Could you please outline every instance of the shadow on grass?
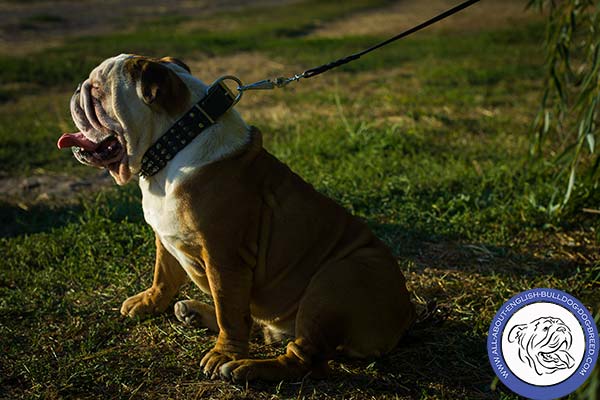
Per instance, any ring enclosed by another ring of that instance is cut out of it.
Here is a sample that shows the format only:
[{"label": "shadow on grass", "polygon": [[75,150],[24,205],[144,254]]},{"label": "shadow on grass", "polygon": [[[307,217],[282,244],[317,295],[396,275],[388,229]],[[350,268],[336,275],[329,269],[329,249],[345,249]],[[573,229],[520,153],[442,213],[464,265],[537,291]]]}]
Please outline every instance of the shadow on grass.
[{"label": "shadow on grass", "polygon": [[[593,281],[590,272],[600,272],[600,268],[582,264],[565,257],[547,258],[526,247],[499,246],[466,243],[454,238],[438,236],[398,224],[371,224],[375,232],[393,248],[415,297],[436,302],[438,312],[428,321],[417,325],[391,353],[376,359],[360,360],[341,359],[332,362],[332,371],[328,379],[274,384],[258,382],[245,386],[209,380],[200,373],[199,363],[204,352],[214,344],[217,335],[184,329],[171,314],[144,322],[125,320],[118,315],[118,303],[135,291],[124,283],[116,284],[119,274],[107,278],[104,290],[94,289],[91,299],[85,291],[68,292],[70,296],[81,296],[64,300],[66,310],[57,313],[55,305],[47,307],[54,311],[41,322],[61,321],[36,344],[23,335],[26,347],[43,348],[50,346],[57,351],[58,359],[50,352],[44,352],[45,364],[51,366],[30,378],[11,372],[4,384],[11,393],[18,393],[18,387],[32,387],[34,381],[47,382],[54,397],[100,395],[114,397],[146,394],[156,398],[256,398],[467,398],[471,399],[514,398],[504,389],[490,390],[495,378],[486,354],[486,336],[491,318],[503,302],[518,291],[543,286],[567,289],[585,302],[592,297],[583,288]],[[108,218],[116,222],[126,218],[143,225],[137,188],[99,196],[80,205],[52,209],[40,207],[24,211],[6,204],[0,206],[0,217],[4,227],[14,226],[7,236],[46,230],[83,219]],[[271,357],[284,351],[284,344],[265,348],[260,339],[254,336],[252,356],[259,358]],[[20,316],[27,321],[12,330],[19,332],[36,331],[40,325],[28,316]],[[61,337],[61,352],[52,341],[52,337]],[[103,300],[97,304],[100,293]]]},{"label": "shadow on grass", "polygon": [[[156,388],[155,394],[180,398],[193,398],[201,394],[200,398],[251,398],[255,399],[290,398],[320,399],[337,398],[373,398],[396,399],[430,398],[498,398],[498,393],[490,389],[494,375],[487,359],[484,336],[471,334],[467,323],[446,322],[442,324],[434,323],[416,327],[403,339],[398,347],[390,353],[381,357],[363,360],[349,359],[338,359],[330,363],[331,371],[325,380],[316,380],[308,377],[300,381],[272,383],[259,381],[240,385],[235,385],[228,382],[210,380],[201,374],[193,378],[191,373],[203,355],[199,354],[197,359],[178,357],[179,361],[177,368],[154,371],[164,378],[171,374],[173,381],[180,381],[174,394],[173,386]],[[260,354],[253,351],[251,356],[258,358],[273,357],[282,352],[284,348],[283,344],[273,347]],[[211,343],[216,336],[208,334],[203,338],[203,343]],[[254,337],[253,343],[261,341]]]},{"label": "shadow on grass", "polygon": [[0,200],[0,238],[7,238],[27,234],[43,232],[85,219],[89,220],[99,217],[105,217],[117,223],[126,218],[133,222],[144,223],[140,200],[141,195],[137,186],[131,185],[124,189],[118,190],[110,189],[93,194],[76,195],[67,203],[41,203],[29,205],[20,205]]},{"label": "shadow on grass", "polygon": [[[569,257],[563,243],[553,242],[551,238],[552,234],[547,234],[541,242],[529,236],[526,240],[527,246],[520,248],[510,245],[499,245],[484,243],[471,243],[460,239],[428,234],[411,228],[392,224],[370,224],[376,235],[384,240],[391,248],[401,263],[410,263],[418,273],[428,268],[470,273],[487,276],[505,275],[518,276],[525,278],[539,277],[540,275],[555,276],[563,279],[581,272],[578,267],[581,263],[575,257]],[[588,246],[573,246],[568,249],[574,254],[578,252],[585,252],[594,253]],[[535,250],[540,250],[544,245],[546,254],[540,254]],[[560,253],[566,257],[556,257]],[[514,237],[517,242],[520,238]]]},{"label": "shadow on grass", "polygon": [[[496,381],[487,356],[487,333],[491,319],[502,303],[517,292],[535,287],[554,287],[572,292],[586,302],[593,305],[593,293],[586,288],[600,269],[590,264],[584,265],[567,257],[549,257],[539,254],[531,248],[509,244],[502,246],[477,243],[466,243],[446,237],[434,236],[398,225],[380,223],[372,228],[394,248],[416,300],[436,301],[437,307],[431,319],[416,325],[392,352],[381,357],[367,360],[339,359],[331,363],[332,371],[329,377],[323,381],[307,379],[301,382],[286,382],[275,384],[257,382],[244,386],[235,386],[238,398],[337,398],[343,396],[350,398],[427,398],[512,399],[517,397]],[[186,388],[185,396],[200,392],[209,397],[235,392],[228,383],[216,383],[202,379]],[[282,344],[262,354],[252,353],[257,358],[271,357],[284,349]],[[544,244],[554,252],[559,244],[551,242],[546,238]],[[535,239],[526,242],[535,247]]]},{"label": "shadow on grass", "polygon": [[36,233],[63,226],[73,221],[77,220],[82,211],[81,205],[53,206],[49,206],[43,204],[28,206],[26,208],[4,202],[0,202],[0,238],[13,237],[25,234],[29,234]]}]

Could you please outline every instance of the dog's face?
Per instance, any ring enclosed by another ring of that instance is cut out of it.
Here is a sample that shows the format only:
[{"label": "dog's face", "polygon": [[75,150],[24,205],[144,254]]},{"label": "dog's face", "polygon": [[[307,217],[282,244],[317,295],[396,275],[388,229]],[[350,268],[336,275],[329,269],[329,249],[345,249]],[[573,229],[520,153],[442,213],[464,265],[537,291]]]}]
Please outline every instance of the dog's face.
[{"label": "dog's face", "polygon": [[106,60],[94,69],[73,95],[71,101],[71,112],[73,120],[80,132],[62,135],[58,142],[58,148],[71,147],[76,158],[84,164],[107,169],[119,185],[127,183],[140,168],[142,156],[154,141],[167,130],[178,117],[189,109],[205,88],[204,84],[192,77],[188,67],[180,61],[172,58],[153,59],[140,56],[123,54]]},{"label": "dog's face", "polygon": [[534,368],[538,375],[549,374],[559,370],[573,367],[574,363],[574,359],[568,352],[572,344],[572,336],[569,327],[563,323],[562,319],[549,317],[541,317],[527,324],[522,324],[514,326],[509,333],[508,342],[519,344],[519,356],[521,360],[528,363],[530,367]]}]

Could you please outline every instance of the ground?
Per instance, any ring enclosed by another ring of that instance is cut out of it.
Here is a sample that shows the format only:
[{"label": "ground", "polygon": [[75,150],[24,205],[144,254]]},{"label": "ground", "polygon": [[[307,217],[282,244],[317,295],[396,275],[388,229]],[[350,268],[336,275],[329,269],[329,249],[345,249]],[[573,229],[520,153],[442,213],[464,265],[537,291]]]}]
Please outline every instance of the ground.
[{"label": "ground", "polygon": [[[74,87],[104,58],[123,52],[182,58],[197,76],[208,82],[223,74],[234,74],[248,82],[268,77],[287,76],[364,48],[453,5],[454,1],[374,1],[320,2],[316,1],[192,2],[188,1],[132,2],[0,1],[0,296],[0,398],[253,398],[516,399],[495,377],[486,355],[487,330],[495,312],[511,295],[537,286],[566,290],[581,299],[596,316],[600,311],[599,214],[600,196],[592,189],[578,186],[572,202],[560,215],[549,215],[546,209],[556,189],[551,165],[529,156],[530,132],[542,91],[543,17],[525,9],[526,1],[483,2],[437,26],[339,69],[274,92],[248,93],[237,107],[247,121],[262,129],[267,148],[320,190],[365,220],[393,250],[417,304],[435,306],[432,317],[417,326],[392,353],[376,360],[333,360],[331,376],[326,380],[238,385],[206,379],[198,362],[216,340],[212,333],[183,327],[171,313],[145,321],[124,320],[118,312],[122,300],[150,285],[154,253],[152,235],[141,215],[139,192],[134,184],[117,189],[104,173],[79,165],[68,152],[54,147],[60,133],[74,130],[67,106]],[[251,350],[258,358],[280,353],[285,344],[267,346],[255,336]],[[189,284],[178,298],[201,298],[200,291]],[[590,384],[572,398],[589,399],[597,390]]]}]

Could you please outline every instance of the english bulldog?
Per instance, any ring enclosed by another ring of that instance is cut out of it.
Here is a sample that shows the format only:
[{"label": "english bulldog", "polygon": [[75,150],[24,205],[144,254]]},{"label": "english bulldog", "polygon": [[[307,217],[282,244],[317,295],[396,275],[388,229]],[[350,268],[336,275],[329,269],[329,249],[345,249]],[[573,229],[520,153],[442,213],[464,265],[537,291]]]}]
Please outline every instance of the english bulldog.
[{"label": "english bulldog", "polygon": [[569,327],[559,318],[545,317],[541,317],[527,324],[523,324],[515,325],[509,332],[508,339],[509,343],[516,343],[519,347],[518,353],[521,361],[529,365],[538,375],[551,374],[559,370],[571,368],[575,366],[575,361],[569,352],[572,345],[572,335]]},{"label": "english bulldog", "polygon": [[[365,223],[316,190],[263,148],[261,134],[258,129],[248,126],[236,111],[231,107],[173,155],[160,170],[139,177],[144,217],[155,233],[156,257],[152,287],[123,301],[121,312],[126,317],[144,317],[166,312],[181,287],[189,279],[212,298],[213,306],[194,300],[181,300],[174,304],[175,315],[181,322],[205,327],[218,333],[215,346],[201,359],[201,366],[209,377],[241,381],[257,379],[280,381],[298,379],[307,375],[322,376],[327,370],[327,361],[340,354],[356,357],[378,356],[394,348],[415,319],[415,311],[405,284],[405,279],[389,249],[372,233]],[[145,155],[185,115],[207,96],[207,85],[192,75],[184,62],[171,58],[158,59],[123,54],[106,60],[93,70],[71,98],[71,114],[79,132],[61,135],[58,148],[71,148],[76,158],[84,164],[107,169],[119,185],[124,185],[141,172]],[[253,321],[263,325],[266,341],[289,340],[285,354],[273,359],[253,359],[249,357],[249,337]]]}]

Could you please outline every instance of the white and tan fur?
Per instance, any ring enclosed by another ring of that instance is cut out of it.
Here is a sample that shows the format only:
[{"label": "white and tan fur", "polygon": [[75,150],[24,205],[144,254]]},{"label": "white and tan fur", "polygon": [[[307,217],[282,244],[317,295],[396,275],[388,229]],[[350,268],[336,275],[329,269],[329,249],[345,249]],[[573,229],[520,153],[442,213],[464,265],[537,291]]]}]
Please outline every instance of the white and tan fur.
[{"label": "white and tan fur", "polygon": [[[197,266],[192,265],[184,254],[180,252],[175,244],[185,240],[181,235],[177,212],[180,206],[177,197],[173,195],[179,185],[192,175],[195,170],[235,152],[248,142],[249,127],[235,110],[231,109],[213,125],[209,127],[179,152],[163,169],[153,176],[146,178],[140,178],[138,183],[142,193],[142,204],[145,220],[151,226],[166,248],[181,264],[193,278],[197,270]],[[104,83],[103,90],[112,103],[105,106],[105,110],[127,130],[127,152],[130,176],[135,177],[139,171],[143,154],[154,142],[176,122],[177,118],[154,112],[141,99],[140,82],[131,82],[123,73],[117,72],[123,69],[123,63],[132,57],[128,53],[107,59],[90,73],[90,81]],[[207,85],[176,64],[165,64],[170,68],[182,79],[191,92],[188,109],[205,95]],[[116,179],[121,186],[129,181]],[[127,314],[132,316],[136,313],[129,310]]]},{"label": "white and tan fur", "polygon": [[[155,233],[157,252],[153,283],[150,288],[124,301],[120,313],[132,317],[143,317],[166,311],[187,277],[213,298],[215,307],[192,300],[175,303],[175,314],[180,320],[205,326],[219,333],[215,346],[200,363],[207,375],[220,376],[239,381],[246,379],[296,379],[310,372],[317,376],[327,369],[327,361],[339,351],[355,356],[379,355],[393,348],[414,319],[415,313],[402,275],[389,249],[375,237],[365,224],[316,191],[263,148],[259,133],[248,127],[236,111],[230,110],[183,149],[155,176],[139,179],[144,217]],[[119,169],[110,170],[117,183],[123,185],[138,174],[144,153],[183,113],[204,96],[206,85],[191,74],[180,61],[172,59],[157,60],[122,54],[105,61],[89,74],[94,94],[108,115],[121,126],[115,131],[83,133],[96,143],[108,135],[116,135],[126,151]],[[167,112],[154,101],[158,91],[152,91],[130,71],[133,59],[147,64],[178,83],[181,92],[169,99],[179,103],[175,111]],[[274,359],[256,360],[248,359],[248,339],[252,319],[261,317],[270,336],[292,338],[284,355]]]}]

